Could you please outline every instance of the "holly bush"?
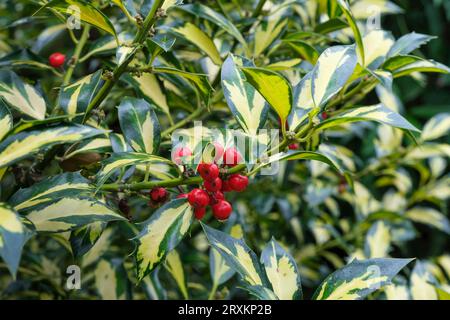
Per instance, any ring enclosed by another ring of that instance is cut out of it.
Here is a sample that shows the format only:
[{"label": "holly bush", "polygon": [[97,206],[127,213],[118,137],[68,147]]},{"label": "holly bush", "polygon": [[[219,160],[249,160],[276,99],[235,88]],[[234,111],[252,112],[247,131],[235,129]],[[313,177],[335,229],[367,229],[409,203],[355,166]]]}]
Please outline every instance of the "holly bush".
[{"label": "holly bush", "polygon": [[0,278],[1,298],[8,299],[422,299],[448,299],[450,272],[448,202],[450,194],[450,178],[448,170],[450,116],[443,108],[432,116],[416,117],[401,103],[397,83],[434,84],[437,91],[448,79],[449,67],[425,57],[419,49],[435,37],[414,32],[395,37],[381,26],[385,16],[404,15],[402,7],[389,0],[303,0],[207,1],[143,0],[78,0],[4,1],[0,4]]}]

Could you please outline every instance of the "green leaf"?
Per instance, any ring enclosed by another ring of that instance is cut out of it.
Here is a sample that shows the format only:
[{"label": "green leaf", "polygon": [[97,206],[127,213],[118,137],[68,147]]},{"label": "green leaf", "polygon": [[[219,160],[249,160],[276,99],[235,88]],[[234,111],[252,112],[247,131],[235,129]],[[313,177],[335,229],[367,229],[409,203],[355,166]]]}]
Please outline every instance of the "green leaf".
[{"label": "green leaf", "polygon": [[172,162],[164,158],[158,156],[142,153],[122,152],[124,153],[115,153],[110,157],[102,162],[103,167],[97,174],[97,186],[98,188],[107,181],[110,176],[119,169],[131,166],[145,164],[150,166],[150,170],[152,170],[152,165],[162,164],[160,163],[172,164],[175,166]]},{"label": "green leaf", "polygon": [[288,81],[281,75],[273,71],[261,68],[247,67],[240,68],[241,69],[250,83],[266,100],[277,113],[283,124],[288,117],[292,108],[292,89]]},{"label": "green leaf", "polygon": [[299,54],[300,58],[309,62],[314,65],[316,64],[319,57],[319,53],[312,45],[305,41],[299,40],[282,40],[285,42],[290,46]]},{"label": "green leaf", "polygon": [[369,259],[360,261],[356,260],[328,276],[315,292],[313,299],[318,300],[358,300],[363,299],[368,295],[384,286],[388,284],[397,273],[414,259]]},{"label": "green leaf", "polygon": [[102,85],[104,81],[102,78],[102,70],[98,70],[98,71],[94,73],[84,77],[74,83],[68,85],[61,88],[58,101],[59,105],[66,113],[66,114],[73,115],[81,113],[85,113],[89,105],[94,97],[98,92]]},{"label": "green leaf", "polygon": [[204,224],[201,224],[204,230],[210,244],[215,249],[220,253],[228,265],[241,275],[242,278],[248,285],[253,286],[258,285],[267,287],[267,280],[259,263],[256,254],[245,244],[244,240],[234,238],[223,232],[214,229]]},{"label": "green leaf", "polygon": [[182,262],[180,256],[175,249],[167,254],[166,260],[164,266],[166,269],[172,276],[176,282],[185,300],[189,298],[188,295],[188,291],[186,285],[186,281]]},{"label": "green leaf", "polygon": [[107,224],[107,223],[102,221],[98,221],[84,226],[80,228],[73,230],[70,235],[69,239],[73,254],[77,258],[81,257],[89,251],[96,243],[100,237]]},{"label": "green leaf", "polygon": [[247,43],[239,31],[234,25],[233,23],[228,20],[223,16],[213,10],[207,6],[198,3],[190,4],[184,5],[177,7],[190,13],[207,20],[215,24],[222,29],[231,35],[236,39],[243,45],[246,47]]},{"label": "green leaf", "polygon": [[272,163],[281,161],[304,160],[313,160],[322,162],[327,164],[335,170],[339,172],[343,172],[338,163],[323,154],[318,152],[306,151],[290,151],[285,153],[278,153],[270,157],[265,161],[255,166],[252,171],[256,171]]},{"label": "green leaf", "polygon": [[156,211],[144,224],[142,230],[136,238],[137,244],[136,256],[137,270],[137,277],[140,282],[143,278],[148,274],[164,259],[169,252],[173,250],[184,237],[188,231],[192,222],[193,214],[193,207],[184,199],[178,199],[168,203]]},{"label": "green leaf", "polygon": [[28,188],[20,189],[9,198],[9,204],[14,207],[14,209],[20,212],[36,205],[47,203],[53,200],[68,197],[74,194],[80,195],[83,194],[88,195],[93,191],[93,187],[88,183],[90,182],[79,173],[63,173],[63,174],[52,176],[39,182],[34,184]]},{"label": "green leaf", "polygon": [[0,98],[0,143],[2,140],[9,132],[13,127],[13,118],[5,102]]},{"label": "green leaf", "polygon": [[396,56],[388,59],[383,65],[383,69],[392,72],[395,78],[402,77],[410,74],[416,72],[427,72],[442,73],[446,74],[450,73],[450,68],[440,63],[436,62],[432,60],[426,60],[419,57],[407,55],[405,56]]},{"label": "green leaf", "polygon": [[0,143],[0,168],[17,162],[22,159],[30,157],[34,154],[54,145],[77,142],[105,133],[101,131],[87,126],[73,125],[75,126],[67,126],[55,127],[47,129],[27,132],[23,132],[10,136]]},{"label": "green leaf", "polygon": [[229,55],[222,66],[221,79],[225,98],[231,111],[242,128],[245,132],[251,135],[255,135],[260,128],[262,128],[267,118],[268,108],[264,99],[255,88],[245,81],[245,77],[243,73],[239,68],[245,62],[237,56]]},{"label": "green leaf", "polygon": [[299,273],[296,262],[290,254],[286,251],[272,238],[272,239],[265,247],[261,254],[261,262],[265,269],[267,276],[278,299],[283,300],[297,300],[302,298],[301,282]]},{"label": "green leaf", "polygon": [[389,252],[391,241],[391,232],[389,227],[384,221],[378,221],[373,224],[367,233],[365,241],[365,256],[368,258],[383,258],[387,257]]},{"label": "green leaf", "polygon": [[314,32],[322,34],[326,34],[340,30],[341,30],[346,28],[350,26],[344,21],[340,18],[333,18],[319,24],[314,28]]},{"label": "green leaf", "polygon": [[425,125],[422,131],[421,138],[422,141],[429,141],[438,139],[447,135],[450,130],[450,113],[442,113],[435,116],[428,121]]},{"label": "green leaf", "polygon": [[389,57],[400,55],[406,55],[417,49],[421,46],[436,38],[436,37],[423,34],[419,34],[414,32],[407,34],[398,39],[389,51],[387,55]]},{"label": "green leaf", "polygon": [[337,116],[326,120],[320,123],[316,128],[316,130],[320,131],[344,124],[363,121],[374,121],[401,129],[419,132],[420,131],[399,114],[381,104],[372,106],[355,108],[344,112]]},{"label": "green leaf", "polygon": [[25,227],[16,211],[4,203],[0,203],[0,255],[6,264],[12,276],[15,278],[18,269],[23,247],[28,238],[27,232]]},{"label": "green leaf", "polygon": [[30,117],[41,120],[45,118],[46,108],[46,103],[42,96],[33,86],[22,81],[13,71],[2,71],[0,73],[0,96],[9,106]]},{"label": "green leaf", "polygon": [[448,218],[442,213],[432,208],[420,207],[415,207],[410,209],[405,213],[405,217],[406,217],[417,223],[425,224],[433,227],[446,233],[450,235],[450,222]]},{"label": "green leaf", "polygon": [[158,73],[169,74],[173,74],[179,76],[188,80],[197,88],[204,99],[205,104],[208,105],[210,96],[213,89],[208,79],[208,76],[204,74],[192,73],[180,70],[174,68],[162,67],[155,67],[152,72]]},{"label": "green leaf", "polygon": [[343,88],[347,81],[352,75],[357,64],[357,57],[355,49],[355,46],[336,46],[326,49],[320,56],[317,63],[312,72],[312,83],[311,87],[313,100],[316,107],[322,107]]},{"label": "green leaf", "polygon": [[77,16],[82,21],[92,25],[112,35],[117,39],[117,35],[115,31],[114,27],[110,20],[98,9],[89,3],[84,1],[78,0],[52,0],[39,9],[34,15],[46,8],[56,10],[56,11],[69,16]]},{"label": "green leaf", "polygon": [[145,101],[146,100],[127,97],[121,101],[118,111],[119,122],[128,144],[137,152],[153,154],[158,152],[161,138],[160,125],[157,117],[150,104]]},{"label": "green leaf", "polygon": [[188,22],[182,26],[171,28],[168,30],[178,36],[183,38],[191,43],[196,46],[210,57],[213,62],[217,65],[221,65],[222,61],[219,52],[211,38],[195,25]]},{"label": "green leaf", "polygon": [[116,258],[114,259],[101,259],[97,264],[94,272],[95,282],[95,286],[102,300],[124,300],[128,298],[128,292],[129,286],[127,273],[122,260]]},{"label": "green leaf", "polygon": [[131,146],[128,145],[126,141],[124,136],[121,134],[115,133],[113,133],[109,135],[110,140],[112,149],[114,153],[118,153],[131,152],[132,150]]},{"label": "green leaf", "polygon": [[361,66],[365,66],[365,54],[364,45],[362,39],[361,33],[356,22],[355,18],[354,18],[349,5],[347,1],[345,0],[337,0],[337,2],[339,6],[343,12],[349,25],[353,32],[356,44],[357,44],[360,62]]},{"label": "green leaf", "polygon": [[32,222],[38,232],[62,232],[71,230],[94,222],[101,221],[106,222],[126,219],[112,210],[103,202],[90,197],[80,196],[75,194],[68,197],[56,199],[33,205],[20,211],[23,214]]}]

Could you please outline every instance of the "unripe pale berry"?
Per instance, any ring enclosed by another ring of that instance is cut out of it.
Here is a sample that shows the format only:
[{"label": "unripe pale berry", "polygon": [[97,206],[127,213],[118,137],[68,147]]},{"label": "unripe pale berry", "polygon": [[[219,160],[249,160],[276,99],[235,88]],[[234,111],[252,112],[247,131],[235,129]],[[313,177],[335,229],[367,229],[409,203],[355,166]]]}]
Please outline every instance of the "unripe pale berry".
[{"label": "unripe pale berry", "polygon": [[57,52],[50,55],[49,60],[50,65],[53,67],[58,68],[62,66],[64,64],[66,56],[64,54]]},{"label": "unripe pale berry", "polygon": [[197,207],[206,207],[209,203],[209,197],[206,191],[196,188],[191,191],[188,195],[188,201],[192,206]]},{"label": "unripe pale berry", "polygon": [[216,164],[212,164],[202,163],[198,166],[197,170],[201,177],[206,181],[213,181],[219,177],[219,168]]},{"label": "unripe pale berry", "polygon": [[221,200],[212,206],[213,214],[215,218],[221,221],[227,220],[231,214],[232,210],[232,207],[230,203],[224,200]]},{"label": "unripe pale berry", "polygon": [[235,191],[240,192],[244,191],[247,188],[249,181],[247,176],[245,176],[238,174],[232,174],[228,180],[230,188]]}]

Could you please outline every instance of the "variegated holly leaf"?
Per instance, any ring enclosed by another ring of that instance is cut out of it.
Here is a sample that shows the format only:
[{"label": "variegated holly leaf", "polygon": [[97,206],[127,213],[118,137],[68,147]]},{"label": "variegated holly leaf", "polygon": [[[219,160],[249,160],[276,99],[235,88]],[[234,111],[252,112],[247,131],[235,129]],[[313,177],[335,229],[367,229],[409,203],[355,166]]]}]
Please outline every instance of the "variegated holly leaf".
[{"label": "variegated holly leaf", "polygon": [[211,58],[212,61],[217,65],[222,65],[222,60],[220,54],[217,48],[211,38],[204,32],[200,28],[193,24],[189,22],[185,24],[177,27],[173,27],[168,30],[175,35],[184,39],[196,46]]},{"label": "variegated holly leaf", "polygon": [[307,61],[313,65],[315,65],[316,64],[319,57],[319,52],[312,45],[305,41],[299,40],[292,40],[286,39],[282,41],[286,43],[290,46],[290,47],[296,51],[302,59]]},{"label": "variegated holly leaf", "polygon": [[107,224],[107,223],[102,221],[98,221],[84,226],[80,228],[76,229],[71,232],[69,240],[71,245],[72,251],[75,257],[80,257],[87,253],[95,244],[100,237]]},{"label": "variegated holly leaf", "polygon": [[169,273],[171,274],[178,286],[182,294],[184,299],[188,299],[188,291],[186,285],[185,272],[184,274],[183,265],[179,253],[175,250],[168,252],[164,266]]},{"label": "variegated holly leaf", "polygon": [[159,279],[159,267],[158,267],[154,269],[154,270],[149,276],[145,277],[144,278],[141,282],[141,284],[143,288],[148,299],[153,300],[167,300],[167,294]]},{"label": "variegated holly leaf", "polygon": [[141,280],[163,261],[167,254],[176,247],[188,231],[192,222],[193,214],[193,207],[184,199],[177,199],[168,203],[156,211],[144,224],[142,230],[136,238],[137,246],[136,252],[137,274],[138,280]]},{"label": "variegated holly leaf", "polygon": [[294,92],[293,107],[290,115],[288,119],[289,129],[295,132],[308,116],[308,113],[312,111],[314,107],[314,102],[312,96],[312,78],[311,80],[312,73],[310,72],[302,78],[298,85],[294,88]]},{"label": "variegated holly leaf", "polygon": [[53,200],[68,197],[74,194],[81,195],[88,195],[93,191],[93,187],[88,183],[90,182],[79,173],[64,173],[43,180],[25,189],[20,189],[10,197],[8,203],[20,212],[36,205],[44,204]]},{"label": "variegated holly leaf", "polygon": [[145,164],[150,166],[150,171],[153,164],[160,164],[162,163],[175,165],[167,159],[157,156],[144,153],[139,153],[125,152],[123,153],[114,153],[111,157],[107,159],[102,162],[103,166],[101,170],[97,174],[97,183],[98,187],[105,183],[112,174],[118,170],[126,167],[139,165],[141,164]]},{"label": "variegated holly leaf", "polygon": [[95,286],[102,300],[126,300],[129,296],[129,292],[130,287],[127,273],[122,260],[117,258],[115,259],[101,259],[97,264],[94,272],[95,282]]},{"label": "variegated holly leaf", "polygon": [[162,89],[157,77],[151,73],[144,73],[139,76],[129,77],[125,77],[132,85],[135,90],[138,91],[139,95],[151,103],[155,105],[162,111],[166,114],[170,114],[169,108],[166,96]]},{"label": "variegated holly leaf", "polygon": [[389,251],[391,243],[391,231],[389,226],[383,221],[378,221],[373,224],[367,233],[365,243],[364,251],[367,258],[384,258],[388,256]]},{"label": "variegated holly leaf", "polygon": [[203,5],[199,3],[195,3],[193,4],[189,4],[178,7],[185,11],[207,20],[215,24],[222,29],[231,35],[240,42],[240,44],[246,47],[247,43],[243,37],[238,29],[228,20],[222,15],[213,10],[207,6]]},{"label": "variegated holly leaf", "polygon": [[[381,0],[367,0],[363,1],[352,2],[351,7],[352,12],[356,19],[368,19],[372,17],[375,11],[378,15],[395,14],[403,13],[403,9],[397,5],[393,1]],[[372,10],[368,10],[369,7]]]},{"label": "variegated holly leaf", "polygon": [[419,132],[421,131],[415,127],[399,114],[395,112],[383,105],[379,104],[374,106],[362,107],[357,108],[344,112],[337,116],[326,120],[320,123],[316,128],[316,130],[320,131],[344,124],[363,121],[373,121],[377,122],[401,129]]},{"label": "variegated holly leaf", "polygon": [[229,55],[222,67],[221,80],[225,98],[230,109],[234,116],[245,132],[251,135],[255,135],[260,128],[262,128],[267,118],[268,111],[268,107],[265,100],[254,87],[245,81],[245,76],[239,67],[244,65],[246,63],[240,57]]},{"label": "variegated holly leaf", "polygon": [[128,98],[123,99],[118,109],[119,122],[128,144],[137,152],[153,154],[158,152],[161,138],[161,133],[158,119],[151,105],[143,99],[139,99],[127,97]]},{"label": "variegated holly leaf", "polygon": [[395,40],[391,33],[383,30],[376,29],[371,31],[365,35],[362,40],[364,45],[365,55],[365,60],[367,68],[371,70],[375,70],[381,66],[385,61],[389,51],[394,43]]},{"label": "variegated holly leaf", "polygon": [[393,277],[409,263],[414,259],[369,259],[367,260],[354,260],[349,264],[333,273],[325,279],[316,291],[313,297],[316,300],[359,300],[363,299],[370,294],[390,283]]},{"label": "variegated holly leaf", "polygon": [[0,203],[0,256],[4,261],[12,276],[15,278],[18,268],[24,244],[28,240],[30,233],[15,210],[4,203]]},{"label": "variegated holly leaf", "polygon": [[337,2],[345,17],[349,25],[353,32],[354,37],[356,42],[359,56],[359,61],[362,66],[365,66],[365,55],[364,44],[362,38],[361,33],[354,17],[351,11],[351,9],[347,1],[345,0],[337,0]]},{"label": "variegated holly leaf", "polygon": [[268,278],[272,286],[273,291],[280,300],[297,300],[302,298],[301,280],[297,265],[293,257],[276,242],[274,238],[266,245],[261,254],[261,262],[264,268]]},{"label": "variegated holly leaf", "polygon": [[129,146],[125,139],[125,137],[121,134],[115,133],[111,133],[109,136],[111,144],[112,149],[114,153],[118,153],[131,152],[132,150],[131,146]]},{"label": "variegated holly leaf", "polygon": [[241,288],[247,291],[247,292],[255,297],[260,300],[278,300],[278,298],[273,291],[268,288],[265,287],[260,285],[250,285],[244,284]]},{"label": "variegated holly leaf", "polygon": [[326,49],[320,56],[315,67],[312,71],[311,79],[311,88],[313,100],[316,107],[324,107],[328,101],[336,95],[344,86],[353,73],[357,64],[358,60],[354,45],[352,46],[336,46]]},{"label": "variegated holly leaf", "polygon": [[204,224],[201,224],[211,246],[219,252],[229,266],[236,271],[249,286],[264,286],[262,287],[270,288],[268,281],[260,265],[256,255],[246,244],[243,239],[236,239],[225,233],[214,229]]},{"label": "variegated holly leaf", "polygon": [[272,14],[265,19],[261,21],[258,25],[255,30],[254,37],[254,48],[253,57],[259,57],[284,31],[288,21],[283,14],[283,10],[279,10],[276,14]]},{"label": "variegated holly leaf", "polygon": [[73,115],[86,112],[88,106],[101,87],[104,81],[102,78],[102,70],[98,70],[98,71],[94,73],[84,77],[76,82],[60,88],[59,98],[58,102],[60,107],[67,113],[65,114]]},{"label": "variegated holly leaf", "polygon": [[188,80],[190,82],[198,89],[206,105],[210,104],[209,103],[209,99],[213,89],[208,79],[208,76],[204,74],[192,73],[180,70],[174,68],[164,67],[154,67],[153,70],[154,73],[166,74],[170,74],[181,77]]},{"label": "variegated holly leaf", "polygon": [[2,140],[9,132],[13,127],[13,118],[5,102],[0,97],[0,143]]},{"label": "variegated holly leaf", "polygon": [[279,116],[283,125],[290,114],[292,107],[292,89],[286,78],[275,72],[267,69],[251,67],[243,67],[241,69],[250,83],[266,100]]},{"label": "variegated holly leaf", "polygon": [[437,300],[438,296],[434,286],[438,283],[433,275],[428,269],[424,262],[418,260],[416,263],[410,276],[410,287],[411,295],[413,300]]},{"label": "variegated holly leaf", "polygon": [[62,232],[71,230],[95,222],[100,221],[105,222],[121,220],[127,220],[120,215],[116,213],[103,202],[93,198],[85,196],[77,196],[76,194],[63,198],[55,199],[30,206],[19,211],[23,214],[34,224],[37,232]]},{"label": "variegated holly leaf", "polygon": [[41,94],[32,86],[24,82],[12,71],[2,70],[0,73],[0,97],[11,107],[32,118],[41,120],[45,118],[46,108],[46,103]]},{"label": "variegated holly leaf", "polygon": [[391,57],[399,55],[406,55],[412,52],[417,49],[423,45],[436,38],[436,37],[423,34],[420,34],[413,32],[403,36],[396,41],[388,52],[387,57]]},{"label": "variegated holly leaf", "polygon": [[105,132],[86,126],[80,126],[75,125],[71,126],[67,126],[55,127],[47,129],[23,132],[10,136],[0,143],[0,168],[17,162],[22,159],[30,157],[34,154],[54,145],[78,142],[104,133]]},{"label": "variegated holly leaf", "polygon": [[102,153],[110,152],[112,151],[111,142],[109,138],[105,137],[100,137],[89,140],[84,141],[78,145],[77,146],[74,150],[66,154],[65,153],[64,159],[69,159],[77,155],[93,152]]},{"label": "variegated holly leaf", "polygon": [[252,171],[256,171],[273,163],[281,161],[306,160],[313,160],[322,162],[328,164],[330,167],[339,172],[344,172],[339,164],[339,163],[327,156],[319,152],[305,151],[290,151],[288,152],[275,154],[254,167]]},{"label": "variegated holly leaf", "polygon": [[437,210],[432,208],[420,207],[415,207],[410,209],[405,213],[405,217],[406,217],[417,223],[425,224],[433,227],[446,233],[450,235],[450,222],[448,218],[444,214]]},{"label": "variegated holly leaf", "polygon": [[422,132],[421,137],[421,141],[429,141],[438,139],[447,135],[450,130],[450,113],[442,113],[435,116],[428,121],[425,125]]},{"label": "variegated holly leaf", "polygon": [[397,56],[387,59],[382,68],[393,73],[394,78],[402,77],[410,74],[416,72],[421,72],[442,73],[446,74],[450,73],[450,68],[440,63],[436,62],[432,60],[426,60],[422,58],[414,56],[408,55],[403,55],[401,56]]},{"label": "variegated holly leaf", "polygon": [[109,19],[98,9],[89,3],[85,1],[79,0],[51,0],[38,10],[34,15],[35,15],[44,9],[48,9],[55,10],[60,13],[64,14],[70,17],[74,15],[78,17],[82,21],[92,25],[112,35],[117,39],[117,35],[113,25]]}]

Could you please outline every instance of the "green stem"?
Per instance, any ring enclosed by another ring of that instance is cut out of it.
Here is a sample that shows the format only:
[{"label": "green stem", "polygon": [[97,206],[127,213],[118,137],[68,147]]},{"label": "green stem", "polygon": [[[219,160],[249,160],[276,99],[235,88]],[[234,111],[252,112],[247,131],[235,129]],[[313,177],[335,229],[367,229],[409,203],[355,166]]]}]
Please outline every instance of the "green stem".
[{"label": "green stem", "polygon": [[[94,98],[88,106],[84,117],[83,122],[84,123],[88,120],[93,109],[95,109],[100,106],[100,105],[107,96],[111,90],[118,81],[122,74],[126,71],[128,66],[134,58],[136,54],[137,50],[136,48],[132,53],[131,52],[125,61],[114,70],[112,79],[106,80],[102,87]],[[146,38],[150,29],[153,25],[158,17],[156,13],[157,13],[164,3],[165,0],[155,0],[153,4],[152,8],[145,20],[142,27],[138,32],[133,42],[133,43],[137,48],[142,45]]]},{"label": "green stem", "polygon": [[169,135],[174,131],[184,126],[190,122],[195,119],[202,114],[205,110],[205,108],[198,108],[197,110],[184,119],[178,122],[170,127],[164,131],[163,131],[161,135],[164,137]]},{"label": "green stem", "polygon": [[73,55],[71,59],[71,63],[66,72],[64,76],[63,82],[63,86],[65,86],[69,84],[75,68],[77,64],[80,57],[82,51],[89,37],[90,25],[86,24],[83,30],[83,32],[80,39],[77,44]]},{"label": "green stem", "polygon": [[216,293],[218,286],[215,280],[214,282],[209,295],[208,298],[208,300],[212,300],[214,297],[214,296]]},{"label": "green stem", "polygon": [[255,18],[259,16],[267,0],[260,0],[257,5],[257,6],[254,11],[252,15],[252,18]]}]

